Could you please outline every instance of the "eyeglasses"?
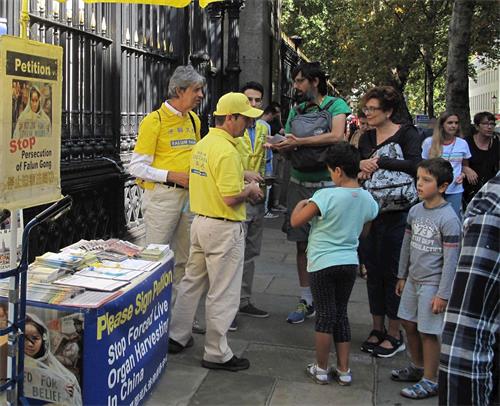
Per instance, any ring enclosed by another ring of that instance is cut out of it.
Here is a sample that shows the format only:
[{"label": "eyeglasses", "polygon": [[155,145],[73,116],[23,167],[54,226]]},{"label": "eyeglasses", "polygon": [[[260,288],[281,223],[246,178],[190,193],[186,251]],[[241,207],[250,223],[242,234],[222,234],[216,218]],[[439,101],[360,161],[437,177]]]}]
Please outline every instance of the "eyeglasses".
[{"label": "eyeglasses", "polygon": [[379,107],[365,107],[363,108],[362,109],[363,113],[367,114],[371,114],[378,110],[380,110],[383,108]]},{"label": "eyeglasses", "polygon": [[495,127],[495,123],[493,122],[481,122],[480,125],[491,127]]}]

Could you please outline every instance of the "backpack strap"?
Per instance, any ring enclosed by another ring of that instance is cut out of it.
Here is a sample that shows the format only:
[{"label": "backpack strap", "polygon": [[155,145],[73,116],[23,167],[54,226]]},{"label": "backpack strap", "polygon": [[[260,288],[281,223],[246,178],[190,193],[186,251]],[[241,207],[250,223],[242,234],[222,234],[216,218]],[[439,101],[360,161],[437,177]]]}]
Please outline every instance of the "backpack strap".
[{"label": "backpack strap", "polygon": [[297,115],[299,115],[304,114],[307,110],[308,109],[312,107],[316,107],[319,111],[323,111],[327,110],[335,103],[338,98],[337,97],[333,97],[324,107],[322,107],[315,103],[308,103],[310,104],[305,103],[302,105],[299,104],[295,109],[296,109]]},{"label": "backpack strap", "polygon": [[338,98],[337,97],[333,97],[332,100],[329,101],[323,108],[319,107],[319,109],[323,111],[327,110],[336,102]]},{"label": "backpack strap", "polygon": [[[193,127],[194,133],[195,135],[196,133],[196,126],[194,118],[192,113],[189,110],[188,114]],[[155,111],[157,112],[160,123],[161,126],[161,118],[160,109],[159,109]]]}]

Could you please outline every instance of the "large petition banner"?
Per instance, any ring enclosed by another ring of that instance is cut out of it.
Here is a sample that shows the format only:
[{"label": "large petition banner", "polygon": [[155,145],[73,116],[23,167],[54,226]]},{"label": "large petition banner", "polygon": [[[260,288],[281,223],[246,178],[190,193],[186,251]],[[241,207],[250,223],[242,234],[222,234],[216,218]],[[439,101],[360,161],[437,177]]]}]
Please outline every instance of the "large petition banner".
[{"label": "large petition banner", "polygon": [[[62,77],[62,59],[63,51],[61,47],[9,36],[0,36],[0,92],[5,96],[0,111],[0,208],[17,209],[51,202],[61,198],[60,177],[61,113]],[[11,94],[11,103],[6,97]]]}]

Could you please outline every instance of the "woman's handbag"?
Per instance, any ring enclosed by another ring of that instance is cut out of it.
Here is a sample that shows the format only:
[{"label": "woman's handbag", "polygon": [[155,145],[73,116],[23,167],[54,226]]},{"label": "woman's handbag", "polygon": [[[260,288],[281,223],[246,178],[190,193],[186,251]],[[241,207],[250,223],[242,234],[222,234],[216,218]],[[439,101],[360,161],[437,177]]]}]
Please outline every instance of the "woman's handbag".
[{"label": "woman's handbag", "polygon": [[[418,198],[414,178],[410,175],[404,172],[384,169],[377,169],[370,178],[363,183],[363,187],[370,192],[379,205],[381,213],[386,212],[404,210],[409,208],[417,202]],[[372,156],[385,157],[395,159],[404,159],[403,153],[399,144],[395,143],[389,143],[376,150]]]}]

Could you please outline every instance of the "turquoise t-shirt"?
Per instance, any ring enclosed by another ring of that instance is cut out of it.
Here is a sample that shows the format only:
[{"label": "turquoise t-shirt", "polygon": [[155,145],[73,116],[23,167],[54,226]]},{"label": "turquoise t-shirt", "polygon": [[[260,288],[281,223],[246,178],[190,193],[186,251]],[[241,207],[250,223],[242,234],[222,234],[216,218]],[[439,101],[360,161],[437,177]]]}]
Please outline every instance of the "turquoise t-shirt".
[{"label": "turquoise t-shirt", "polygon": [[[291,176],[300,181],[318,182],[328,180],[330,180],[330,176],[328,170],[309,172],[301,172],[291,167]],[[344,114],[347,116],[351,114],[351,110],[345,101],[341,98],[337,98],[334,102],[327,110],[332,114],[332,118],[340,114]],[[296,108],[291,108],[285,127],[285,133],[291,133],[291,121],[297,114]],[[322,101],[320,107],[323,108],[334,98],[331,96],[325,96]],[[305,108],[305,103],[301,103],[300,106]],[[315,110],[307,110],[311,112]]]},{"label": "turquoise t-shirt", "polygon": [[358,240],[364,224],[374,219],[377,215],[379,209],[378,205],[369,192],[361,188],[354,188],[337,187],[318,190],[310,200],[318,206],[320,215],[313,218],[311,222],[311,229],[308,240],[307,257],[308,261],[307,268],[308,272],[313,272],[333,266],[359,264],[357,250],[359,242]]}]

